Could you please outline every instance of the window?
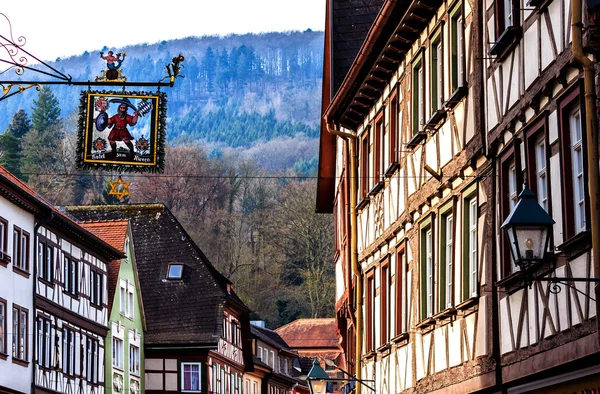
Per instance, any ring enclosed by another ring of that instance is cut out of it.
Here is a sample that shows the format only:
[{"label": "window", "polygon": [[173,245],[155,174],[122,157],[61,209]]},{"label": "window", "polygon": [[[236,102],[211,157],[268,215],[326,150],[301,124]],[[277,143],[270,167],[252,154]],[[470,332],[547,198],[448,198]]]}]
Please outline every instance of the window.
[{"label": "window", "polygon": [[395,310],[396,326],[395,335],[397,336],[403,333],[407,332],[406,325],[405,309],[404,304],[406,299],[405,292],[406,288],[405,283],[405,270],[406,262],[404,245],[402,244],[398,249],[396,255],[396,266],[395,281],[396,291]]},{"label": "window", "polygon": [[119,302],[120,306],[120,314],[121,314],[133,320],[134,314],[134,288],[133,284],[125,280],[121,279],[120,284],[120,298]]},{"label": "window", "polygon": [[374,333],[375,321],[374,305],[375,295],[374,270],[373,268],[367,275],[366,296],[366,315],[365,319],[366,335],[366,349],[365,349],[367,353],[375,351],[375,337]]},{"label": "window", "polygon": [[139,376],[140,374],[140,358],[139,347],[132,345],[130,345],[129,354],[129,372],[134,375]]},{"label": "window", "polygon": [[585,114],[580,102],[581,91],[578,84],[575,84],[559,102],[559,110],[560,124],[559,133],[560,143],[561,171],[563,210],[563,241],[567,241],[579,234],[586,232],[589,228],[587,217],[586,197],[587,193],[587,161],[585,149]]},{"label": "window", "polygon": [[257,353],[257,357],[261,359],[262,360],[263,349],[260,345],[259,347],[258,345],[257,350],[258,348]]},{"label": "window", "polygon": [[[519,187],[523,181],[523,175],[520,169],[520,147],[515,143],[502,154],[500,160],[500,219],[500,223],[504,222],[518,201]],[[503,276],[507,276],[513,273],[517,269],[512,256],[508,239],[502,230],[501,234],[502,244],[501,257]]]},{"label": "window", "polygon": [[27,361],[28,349],[28,310],[17,305],[13,305],[12,328],[13,332],[12,337],[12,354],[13,358],[25,361]]},{"label": "window", "polygon": [[420,237],[420,277],[421,313],[421,320],[424,320],[434,315],[434,265],[432,220],[431,216],[421,224]]},{"label": "window", "polygon": [[441,29],[432,37],[430,44],[430,70],[429,68],[430,75],[429,83],[430,103],[430,116],[435,115],[437,111],[442,109],[443,101],[442,102],[443,92],[443,50]]},{"label": "window", "polygon": [[440,236],[439,261],[439,309],[442,310],[453,306],[453,293],[454,289],[453,284],[454,237],[454,219],[452,207],[452,202],[440,211],[440,227],[439,231]]},{"label": "window", "polygon": [[383,345],[389,342],[389,304],[388,300],[389,288],[389,262],[387,257],[381,264],[380,269],[380,330],[381,328],[380,337],[380,345]]},{"label": "window", "polygon": [[62,348],[62,367],[63,373],[69,375],[74,376],[75,370],[75,333],[73,330],[66,328],[63,329]]},{"label": "window", "polygon": [[102,305],[103,297],[103,277],[102,273],[92,270],[90,272],[90,301],[93,305],[100,306]]},{"label": "window", "polygon": [[6,355],[7,353],[6,337],[7,317],[7,304],[4,299],[0,299],[0,354]]},{"label": "window", "polygon": [[13,263],[15,267],[23,271],[29,271],[29,234],[23,230],[15,226],[14,225],[13,236]]},{"label": "window", "polygon": [[167,279],[174,280],[180,280],[182,279],[183,269],[183,264],[169,263],[168,267],[167,278]]},{"label": "window", "polygon": [[465,78],[464,67],[464,31],[462,7],[462,3],[459,3],[450,13],[450,90],[451,94],[464,85]]},{"label": "window", "polygon": [[497,0],[495,3],[496,19],[496,37],[501,38],[503,34],[512,27],[516,27],[520,25],[520,1],[516,0]]},{"label": "window", "polygon": [[240,333],[239,326],[237,322],[233,322],[232,325],[232,344],[239,347],[240,343],[239,337]]},{"label": "window", "polygon": [[542,135],[535,143],[535,174],[536,194],[538,199],[538,203],[549,213],[548,195],[547,186],[548,181],[546,165],[546,147],[544,138]]},{"label": "window", "polygon": [[275,369],[274,352],[272,349],[269,354],[269,366],[273,369]]},{"label": "window", "polygon": [[418,55],[413,65],[412,72],[412,128],[413,136],[421,131],[425,122],[424,113],[425,109],[424,78],[422,55]]},{"label": "window", "polygon": [[375,122],[374,145],[374,149],[373,162],[374,160],[373,171],[374,183],[375,185],[383,180],[383,171],[382,166],[383,160],[382,155],[384,151],[384,138],[385,134],[384,117],[384,110],[383,108],[377,116]]},{"label": "window", "polygon": [[392,94],[390,101],[389,114],[390,119],[389,134],[389,159],[390,165],[399,161],[397,144],[398,130],[398,123],[399,109],[398,98],[395,90]]},{"label": "window", "polygon": [[124,362],[123,359],[124,357],[123,340],[122,340],[118,338],[113,338],[112,347],[112,361],[113,367],[123,370],[123,366]]},{"label": "window", "polygon": [[77,294],[78,288],[78,262],[69,256],[65,255],[63,259],[64,263],[64,287],[65,291],[73,295]]},{"label": "window", "polygon": [[462,269],[463,289],[463,300],[478,296],[478,234],[477,230],[478,214],[478,208],[476,190],[477,192],[477,183],[468,189],[463,198],[463,265]]},{"label": "window", "polygon": [[369,134],[367,130],[362,136],[361,145],[361,195],[363,199],[366,197],[369,191],[370,184],[369,179],[369,161],[370,153]]},{"label": "window", "polygon": [[263,349],[263,353],[261,359],[264,363],[268,365],[268,349],[264,348]]},{"label": "window", "polygon": [[38,334],[37,347],[38,353],[37,362],[39,366],[46,368],[51,368],[52,364],[52,329],[51,322],[49,319],[42,317],[38,317],[37,322],[37,328]]},{"label": "window", "polygon": [[574,229],[576,234],[586,229],[585,196],[584,163],[583,140],[582,136],[581,117],[580,109],[576,106],[569,112],[569,121],[571,156],[572,172],[571,180],[573,187],[573,208],[575,221],[574,222],[575,226]]},{"label": "window", "polygon": [[0,216],[0,263],[8,264],[11,260],[9,255],[8,257],[8,222]]},{"label": "window", "polygon": [[87,342],[86,347],[87,350],[86,365],[87,380],[91,383],[95,384],[98,383],[99,369],[99,342],[91,338],[87,338]]},{"label": "window", "polygon": [[[185,392],[200,392],[201,388],[200,386],[201,378],[201,363],[189,363],[181,363],[181,390]],[[212,367],[215,368],[215,366]]]},{"label": "window", "polygon": [[54,250],[53,246],[46,241],[40,240],[38,243],[38,265],[39,277],[51,283],[53,279],[54,265]]}]

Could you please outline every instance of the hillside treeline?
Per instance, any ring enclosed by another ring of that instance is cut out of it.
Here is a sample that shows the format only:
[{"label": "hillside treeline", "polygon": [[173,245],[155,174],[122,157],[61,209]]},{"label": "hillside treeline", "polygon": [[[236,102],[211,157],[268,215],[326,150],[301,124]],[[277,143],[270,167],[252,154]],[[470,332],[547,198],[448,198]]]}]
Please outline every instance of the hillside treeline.
[{"label": "hillside treeline", "polygon": [[75,166],[76,136],[76,114],[62,118],[59,102],[49,88],[43,88],[34,101],[31,118],[23,109],[16,112],[5,132],[0,135],[0,163],[31,186],[36,191],[57,205],[142,203],[153,202],[164,203],[178,218],[212,263],[232,281],[238,294],[256,314],[255,318],[266,320],[270,327],[278,326],[300,317],[324,317],[333,315],[334,295],[334,268],[330,261],[333,245],[333,223],[331,215],[318,215],[314,213],[315,180],[305,178],[316,163],[299,160],[297,168],[273,173],[231,150],[219,155],[211,154],[197,142],[190,141],[177,145],[169,144],[166,149],[164,174],[124,174],[125,180],[131,182],[131,196],[121,201],[109,194],[108,181],[115,180],[119,174],[105,171],[82,172]]},{"label": "hillside treeline", "polygon": [[[93,81],[106,66],[99,53],[109,51],[127,54],[120,68],[129,81],[160,81],[168,75],[164,67],[180,52],[185,58],[181,74],[184,78],[177,78],[174,88],[163,88],[168,94],[168,107],[167,140],[172,141],[182,136],[203,141],[209,150],[218,150],[225,145],[246,148],[280,137],[297,135],[316,136],[319,119],[323,48],[323,32],[297,32],[233,35],[222,37],[195,37],[117,48],[103,48],[87,51],[80,55],[53,61],[48,64],[79,81]],[[22,108],[31,117],[31,104],[37,94],[33,88],[0,103],[0,129],[8,126],[13,114]],[[82,89],[73,86],[53,86],[52,90],[65,115],[77,109]],[[28,70],[24,76],[28,80],[49,78]],[[5,73],[5,77],[17,75]]]}]

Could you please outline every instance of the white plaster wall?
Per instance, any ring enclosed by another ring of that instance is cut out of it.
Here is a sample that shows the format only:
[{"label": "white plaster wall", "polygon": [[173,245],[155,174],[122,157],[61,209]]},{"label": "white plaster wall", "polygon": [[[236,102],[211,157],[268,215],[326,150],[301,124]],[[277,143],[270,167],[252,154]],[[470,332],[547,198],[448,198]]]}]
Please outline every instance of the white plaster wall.
[{"label": "white plaster wall", "polygon": [[[8,241],[7,252],[12,258],[13,238],[13,226],[17,226],[30,234],[29,245],[29,267],[31,275],[28,279],[14,272],[12,263],[6,267],[0,266],[0,298],[6,300],[6,328],[7,336],[6,341],[8,357],[5,361],[0,359],[0,386],[6,387],[27,393],[31,392],[32,361],[32,342],[34,327],[35,312],[33,308],[33,258],[34,216],[16,206],[4,198],[0,196],[0,216],[8,221]],[[12,331],[12,313],[13,303],[28,310],[28,338],[27,349],[29,365],[25,367],[12,362],[12,339],[10,335]],[[23,376],[28,377],[23,380]]]},{"label": "white plaster wall", "polygon": [[[524,33],[523,41],[525,56],[525,63],[524,77],[526,90],[530,86],[539,75],[539,61],[538,56],[539,44],[538,21],[529,27]],[[546,35],[545,40],[546,45],[542,45],[542,53],[550,49],[549,44],[549,40]]]}]

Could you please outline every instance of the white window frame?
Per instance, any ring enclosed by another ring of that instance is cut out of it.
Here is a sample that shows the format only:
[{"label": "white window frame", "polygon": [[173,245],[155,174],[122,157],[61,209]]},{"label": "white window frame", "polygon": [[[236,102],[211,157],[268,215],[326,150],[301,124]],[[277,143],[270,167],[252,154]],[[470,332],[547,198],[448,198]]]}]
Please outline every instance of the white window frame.
[{"label": "white window frame", "polygon": [[549,209],[548,204],[547,175],[546,160],[546,153],[545,138],[542,136],[535,141],[535,157],[536,169],[535,167],[536,178],[537,194],[538,202],[542,208],[548,212]]},{"label": "white window frame", "polygon": [[476,297],[478,294],[477,290],[478,274],[478,246],[477,233],[478,211],[477,196],[471,196],[465,201],[468,201],[468,238],[467,242],[468,250],[469,286],[469,293],[471,297]]},{"label": "white window frame", "polygon": [[130,374],[137,376],[141,375],[140,374],[140,351],[139,347],[132,344],[130,344],[129,355],[129,370]]},{"label": "white window frame", "polygon": [[585,231],[587,226],[586,220],[585,201],[586,196],[585,191],[584,164],[583,135],[581,121],[581,112],[579,107],[575,106],[569,113],[569,122],[571,149],[572,180],[573,190],[573,205],[575,220],[575,234]]},{"label": "white window frame", "polygon": [[442,224],[444,227],[444,237],[442,246],[444,249],[444,261],[440,263],[444,264],[445,270],[445,274],[444,283],[441,284],[445,295],[445,301],[446,305],[440,305],[440,307],[449,308],[453,306],[453,272],[454,230],[454,218],[451,208],[449,213],[442,215]]},{"label": "white window frame", "polygon": [[112,346],[112,363],[113,367],[120,370],[124,370],[124,341],[119,338],[113,337]]},{"label": "white window frame", "polygon": [[[201,378],[202,372],[202,366],[200,362],[183,362],[179,365],[181,365],[181,392],[201,392],[202,386],[202,382]],[[190,375],[190,382],[191,386],[188,388],[186,388],[185,383],[186,374]],[[196,371],[191,369],[188,371],[186,371],[186,367],[197,367]],[[213,368],[217,365],[213,364]],[[197,385],[194,385],[194,380]],[[193,378],[196,377],[196,379]]]}]

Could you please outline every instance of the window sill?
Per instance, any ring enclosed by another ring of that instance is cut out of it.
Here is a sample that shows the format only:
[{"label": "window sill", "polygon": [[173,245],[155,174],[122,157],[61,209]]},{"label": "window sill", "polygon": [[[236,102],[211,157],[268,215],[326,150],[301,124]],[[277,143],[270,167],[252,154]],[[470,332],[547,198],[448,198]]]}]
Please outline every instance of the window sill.
[{"label": "window sill", "polygon": [[0,360],[7,360],[8,356],[8,354],[0,352]]},{"label": "window sill", "polygon": [[450,307],[446,309],[433,316],[434,319],[441,323],[445,322],[447,320],[453,320],[457,313],[457,311],[454,307]]},{"label": "window sill", "polygon": [[549,5],[553,0],[529,0],[527,3],[527,7],[531,7],[535,8],[536,13],[540,14],[546,10]]},{"label": "window sill", "polygon": [[457,88],[451,95],[444,104],[444,106],[447,110],[451,110],[452,109],[467,95],[468,89],[467,85],[463,84],[463,85]]},{"label": "window sill", "polygon": [[54,287],[54,284],[50,280],[40,277],[39,276],[38,281],[50,287]]},{"label": "window sill", "polygon": [[92,302],[90,302],[90,305],[94,308],[98,310],[102,310],[102,306],[94,303]]},{"label": "window sill", "polygon": [[573,236],[561,244],[556,247],[562,252],[569,253],[582,253],[586,251],[591,248],[591,231],[583,231]]},{"label": "window sill", "polygon": [[369,203],[369,199],[366,197],[362,199],[361,200],[358,204],[357,203],[356,209],[359,210],[363,209]]},{"label": "window sill", "polygon": [[477,310],[479,298],[477,297],[471,297],[457,305],[456,306],[457,314],[463,315],[463,316],[471,313]]},{"label": "window sill", "polygon": [[425,140],[427,136],[427,132],[423,131],[420,131],[413,135],[413,136],[406,144],[407,149],[412,149],[416,148],[419,144]]},{"label": "window sill", "polygon": [[398,162],[394,161],[389,165],[384,174],[385,177],[387,178],[391,177],[394,173],[400,166]]},{"label": "window sill", "polygon": [[384,182],[382,181],[378,181],[369,192],[368,195],[370,197],[375,195],[384,188]]},{"label": "window sill", "polygon": [[421,330],[422,331],[428,331],[432,330],[435,326],[435,320],[432,316],[420,322],[416,325],[416,328]]},{"label": "window sill", "polygon": [[522,34],[522,30],[521,26],[512,26],[505,29],[494,44],[490,49],[488,53],[489,55],[494,56],[496,61],[501,61],[512,51],[519,41]]},{"label": "window sill", "polygon": [[375,358],[377,354],[376,351],[372,350],[368,352],[362,357],[366,360],[370,360]]},{"label": "window sill", "polygon": [[63,294],[68,296],[76,300],[78,300],[78,295],[73,293],[68,290],[65,289],[63,292]]},{"label": "window sill", "polygon": [[377,353],[379,353],[385,356],[389,354],[392,346],[391,343],[386,343],[377,348]]},{"label": "window sill", "polygon": [[0,252],[0,265],[5,267],[9,264],[11,263],[11,256],[9,255],[5,252]]},{"label": "window sill", "polygon": [[25,278],[30,278],[30,273],[18,267],[13,264],[13,272],[14,272],[19,275],[24,277]]},{"label": "window sill", "polygon": [[408,332],[404,332],[400,334],[393,338],[392,337],[392,342],[394,342],[397,346],[401,346],[407,344],[408,342],[409,337],[409,333]]},{"label": "window sill", "polygon": [[29,366],[29,362],[24,360],[19,359],[13,356],[12,358],[12,362],[15,364],[25,367],[27,367]]},{"label": "window sill", "polygon": [[444,109],[439,109],[434,112],[434,113],[425,125],[425,129],[428,130],[436,130],[441,126],[441,122],[443,122],[446,118],[446,110]]},{"label": "window sill", "polygon": [[524,283],[525,279],[525,274],[519,270],[508,275],[496,283],[496,286],[504,288],[509,295],[513,293],[522,287]]}]

